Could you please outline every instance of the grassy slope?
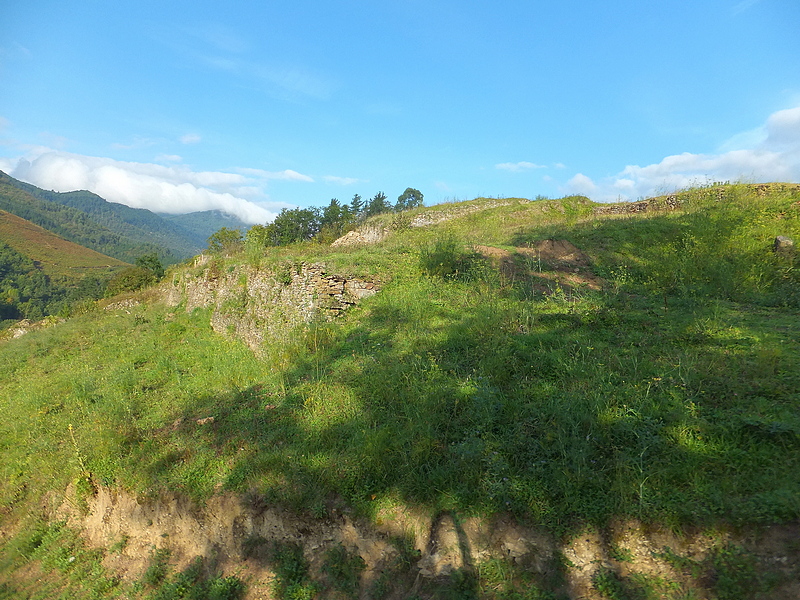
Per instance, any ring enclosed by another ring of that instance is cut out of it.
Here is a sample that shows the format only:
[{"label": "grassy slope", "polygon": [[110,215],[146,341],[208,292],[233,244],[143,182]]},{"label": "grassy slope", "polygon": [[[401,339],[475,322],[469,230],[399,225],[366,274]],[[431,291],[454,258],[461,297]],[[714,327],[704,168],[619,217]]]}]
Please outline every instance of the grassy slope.
[{"label": "grassy slope", "polygon": [[0,209],[0,239],[25,256],[39,263],[43,271],[50,276],[65,276],[70,277],[99,270],[106,271],[114,267],[126,266],[123,262],[66,240],[39,226]]},{"label": "grassy slope", "polygon": [[[368,517],[387,504],[458,510],[465,514],[509,513],[560,533],[626,516],[668,526],[748,525],[790,521],[800,517],[800,282],[797,257],[774,256],[769,245],[777,234],[800,239],[800,196],[791,190],[760,198],[749,188],[733,185],[720,203],[700,190],[687,193],[683,209],[624,218],[593,218],[590,204],[577,199],[499,206],[425,229],[407,229],[373,248],[340,250],[307,245],[230,259],[258,261],[265,267],[287,260],[323,260],[340,271],[375,275],[388,282],[382,292],[336,322],[285,333],[258,360],[237,342],[222,340],[209,329],[207,312],[185,313],[154,304],[123,313],[81,316],[59,327],[33,333],[0,347],[1,364],[0,501],[8,521],[22,517],[44,492],[88,474],[96,484],[120,485],[142,495],[175,489],[200,500],[221,488],[241,492],[255,489],[268,498],[320,515],[331,497],[337,495]],[[418,246],[449,234],[476,243],[512,248],[547,238],[566,238],[584,250],[609,286],[602,292],[579,290],[545,296],[537,293],[536,271],[511,282],[478,265],[464,278],[442,281],[421,275]],[[214,415],[212,426],[196,426],[195,419]]]}]

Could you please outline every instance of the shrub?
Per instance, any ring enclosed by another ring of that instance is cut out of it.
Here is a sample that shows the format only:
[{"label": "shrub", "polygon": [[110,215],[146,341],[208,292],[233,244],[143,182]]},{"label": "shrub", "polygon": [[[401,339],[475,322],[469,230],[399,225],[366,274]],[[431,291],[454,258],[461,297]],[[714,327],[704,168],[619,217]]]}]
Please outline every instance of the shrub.
[{"label": "shrub", "polygon": [[105,293],[105,297],[111,297],[120,293],[136,291],[156,282],[156,276],[151,270],[136,266],[123,269],[110,280]]},{"label": "shrub", "polygon": [[447,279],[460,279],[469,273],[478,263],[479,255],[473,251],[467,250],[464,244],[452,235],[438,238],[431,243],[422,247],[420,253],[420,267],[423,273],[429,276]]}]

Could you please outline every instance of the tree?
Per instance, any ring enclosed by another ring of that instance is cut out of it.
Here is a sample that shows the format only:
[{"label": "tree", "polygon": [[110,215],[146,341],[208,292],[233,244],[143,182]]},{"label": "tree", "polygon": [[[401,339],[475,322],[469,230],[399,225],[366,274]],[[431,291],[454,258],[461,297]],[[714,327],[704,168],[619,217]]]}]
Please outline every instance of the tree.
[{"label": "tree", "polygon": [[276,246],[280,246],[311,239],[319,232],[321,226],[319,210],[314,207],[304,209],[299,208],[291,209],[284,208],[271,224],[267,226],[270,243]]},{"label": "tree", "polygon": [[392,209],[391,205],[387,202],[387,198],[385,194],[379,191],[369,201],[364,212],[366,217],[369,217],[391,211]]},{"label": "tree", "polygon": [[334,227],[340,223],[343,219],[343,209],[337,198],[332,198],[329,205],[323,208],[321,218],[321,228],[328,227]]},{"label": "tree", "polygon": [[364,202],[359,194],[354,194],[353,198],[350,203],[350,211],[355,219],[359,218],[364,209]]},{"label": "tree", "polygon": [[423,195],[419,190],[409,187],[399,196],[394,208],[395,212],[416,208],[423,206]]},{"label": "tree", "polygon": [[241,249],[242,243],[242,234],[240,230],[223,227],[208,238],[209,247],[208,248],[209,252],[231,254]]},{"label": "tree", "polygon": [[156,279],[160,279],[164,276],[165,270],[156,252],[140,256],[135,261],[135,265],[148,270],[152,272]]},{"label": "tree", "polygon": [[255,248],[259,249],[271,245],[269,236],[270,232],[269,227],[264,225],[256,224],[249,229],[245,235],[245,245],[249,248]]},{"label": "tree", "polygon": [[320,230],[316,238],[324,243],[331,242],[342,235],[347,228],[353,223],[354,218],[348,205],[340,205],[339,200],[334,198],[327,207],[322,210]]}]

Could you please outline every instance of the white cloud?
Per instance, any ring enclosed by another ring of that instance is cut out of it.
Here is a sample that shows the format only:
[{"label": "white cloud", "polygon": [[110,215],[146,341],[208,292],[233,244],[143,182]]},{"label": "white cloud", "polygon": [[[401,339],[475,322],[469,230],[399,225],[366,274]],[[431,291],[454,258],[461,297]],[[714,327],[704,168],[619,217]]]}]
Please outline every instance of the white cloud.
[{"label": "white cloud", "polygon": [[782,110],[772,114],[768,119],[765,127],[767,135],[764,145],[774,149],[793,150],[795,153],[800,151],[800,106],[790,109]]},{"label": "white cloud", "polygon": [[153,211],[176,214],[215,209],[234,215],[248,223],[264,223],[272,220],[276,213],[242,197],[237,192],[247,191],[251,196],[264,195],[260,187],[242,174],[221,172],[197,172],[181,165],[167,166],[155,164],[116,161],[108,158],[92,157],[49,150],[27,158],[18,159],[14,167],[8,170],[12,176],[43,188],[57,191],[90,190],[108,200],[136,208],[145,208]]},{"label": "white cloud", "polygon": [[313,178],[290,169],[275,172],[252,168],[237,168],[236,171],[243,174],[268,180],[303,181],[304,182],[314,182]]},{"label": "white cloud", "polygon": [[331,176],[324,176],[323,180],[327,183],[346,186],[354,184],[359,182],[360,180],[356,178],[345,177]]},{"label": "white cloud", "polygon": [[495,168],[500,170],[504,170],[512,172],[519,172],[534,169],[546,168],[546,166],[533,163],[525,161],[514,163],[504,163],[496,164]]},{"label": "white cloud", "polygon": [[127,144],[119,143],[114,143],[110,145],[114,149],[126,150],[137,149],[158,145],[159,141],[154,139],[141,136],[134,136],[132,142]]},{"label": "white cloud", "polygon": [[721,145],[721,149],[718,153],[699,154],[686,152],[678,155],[667,156],[661,162],[645,166],[628,165],[617,175],[595,182],[580,173],[567,183],[564,191],[585,194],[597,201],[629,200],[656,195],[709,181],[747,181],[768,182],[773,181],[800,182],[800,106],[772,113],[763,126],[734,136]]},{"label": "white cloud", "polygon": [[732,14],[737,15],[745,11],[756,4],[757,4],[762,0],[743,0],[738,3],[732,8]]},{"label": "white cloud", "polygon": [[195,133],[187,133],[179,138],[179,141],[183,144],[187,145],[196,144],[202,140],[201,136]]},{"label": "white cloud", "polygon": [[567,182],[567,191],[570,193],[591,196],[595,193],[597,187],[591,179],[581,173],[578,173]]},{"label": "white cloud", "polygon": [[250,45],[248,41],[242,37],[234,30],[217,23],[211,23],[198,27],[191,28],[187,30],[188,34],[213,47],[219,51],[234,53],[242,53],[250,49]]},{"label": "white cloud", "polygon": [[154,159],[158,162],[177,163],[182,162],[183,158],[179,155],[161,154]]}]

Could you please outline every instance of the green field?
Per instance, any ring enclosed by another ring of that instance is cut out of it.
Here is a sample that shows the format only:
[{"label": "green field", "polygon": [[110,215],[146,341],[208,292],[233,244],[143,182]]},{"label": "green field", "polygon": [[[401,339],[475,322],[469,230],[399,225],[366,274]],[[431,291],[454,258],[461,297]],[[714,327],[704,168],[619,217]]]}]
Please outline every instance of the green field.
[{"label": "green field", "polygon": [[[223,492],[254,496],[312,519],[325,519],[336,502],[369,523],[389,507],[489,518],[501,515],[561,539],[626,518],[675,531],[755,528],[796,522],[800,514],[800,260],[796,251],[773,252],[773,240],[780,234],[800,242],[800,191],[793,185],[760,191],[756,186],[690,189],[677,195],[673,209],[663,197],[641,214],[598,215],[589,200],[479,200],[378,217],[393,233],[378,245],[341,250],[311,243],[282,248],[254,249],[214,262],[219,270],[245,263],[267,270],[302,261],[327,263],[329,271],[384,281],[383,290],[337,320],[300,326],[264,346],[260,356],[209,329],[209,311],[166,307],[149,291],[142,304],[127,311],[89,313],[0,345],[0,526],[9,534],[0,541],[0,566],[9,576],[5,587],[34,596],[38,588],[19,574],[39,560],[58,592],[96,597],[160,597],[157,585],[111,583],[101,571],[70,579],[70,568],[46,567],[48,556],[66,543],[62,533],[28,518],[48,492],[62,493],[71,482],[86,495],[99,486],[121,489],[146,500],[174,491],[199,503]],[[596,577],[595,591],[605,598],[763,598],[786,580],[754,574],[752,558],[723,550],[709,559],[714,576],[697,575],[699,594],[611,574]],[[531,580],[523,568],[485,564],[418,591],[420,598],[568,598],[560,576]],[[275,588],[283,596],[354,597],[300,582]],[[536,252],[545,240],[566,240],[582,254],[552,258]],[[409,227],[413,216],[449,213],[450,219],[425,227]],[[280,567],[292,552],[277,549],[272,559]],[[240,597],[231,579],[222,597]],[[211,415],[214,423],[202,428],[193,423]],[[509,585],[491,587],[498,576]]]}]

